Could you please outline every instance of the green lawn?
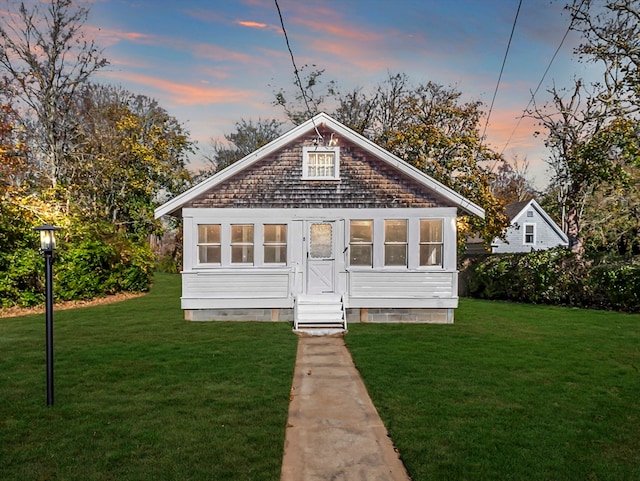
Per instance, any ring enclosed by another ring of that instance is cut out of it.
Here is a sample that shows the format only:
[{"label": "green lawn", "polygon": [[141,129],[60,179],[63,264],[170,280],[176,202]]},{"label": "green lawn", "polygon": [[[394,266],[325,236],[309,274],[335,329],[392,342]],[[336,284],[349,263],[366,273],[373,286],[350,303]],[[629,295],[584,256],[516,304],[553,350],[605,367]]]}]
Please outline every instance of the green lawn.
[{"label": "green lawn", "polygon": [[[45,394],[44,315],[0,319],[0,480],[46,480],[103,481],[156,480],[278,480],[297,341],[288,323],[184,323],[179,305],[179,276],[158,275],[152,293],[122,303],[55,312],[55,406],[47,408]],[[440,480],[572,480],[640,480],[640,315],[632,315],[468,300],[463,299],[454,326],[353,324],[345,339],[375,403],[415,481]]]},{"label": "green lawn", "polygon": [[0,478],[4,481],[89,480],[279,480],[285,428],[297,341],[287,323],[190,323],[183,321],[179,303],[179,276],[158,275],[150,295],[115,304],[55,312],[55,406],[46,408],[46,396],[44,315],[0,319]]},{"label": "green lawn", "polygon": [[593,311],[479,301],[463,299],[453,326],[421,325],[351,325],[346,341],[371,395],[414,480],[506,480],[539,481],[640,480],[640,316]]}]

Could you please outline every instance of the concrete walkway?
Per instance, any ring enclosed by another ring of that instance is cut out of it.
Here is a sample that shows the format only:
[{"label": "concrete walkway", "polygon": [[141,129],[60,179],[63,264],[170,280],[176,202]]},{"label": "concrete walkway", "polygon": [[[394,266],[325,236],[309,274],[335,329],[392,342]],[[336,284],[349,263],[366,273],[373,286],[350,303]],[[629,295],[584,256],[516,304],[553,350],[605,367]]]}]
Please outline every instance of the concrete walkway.
[{"label": "concrete walkway", "polygon": [[409,477],[371,401],[342,337],[299,337],[287,426],[281,475],[281,481],[410,481]]}]

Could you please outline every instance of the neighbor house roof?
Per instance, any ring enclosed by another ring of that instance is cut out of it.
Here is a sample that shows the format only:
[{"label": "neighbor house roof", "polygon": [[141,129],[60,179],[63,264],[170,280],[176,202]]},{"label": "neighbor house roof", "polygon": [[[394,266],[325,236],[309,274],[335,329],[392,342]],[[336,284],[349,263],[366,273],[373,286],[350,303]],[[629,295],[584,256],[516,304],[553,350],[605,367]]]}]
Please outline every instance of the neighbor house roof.
[{"label": "neighbor house roof", "polygon": [[320,113],[313,118],[295,127],[280,137],[262,147],[228,167],[160,206],[155,211],[155,217],[159,218],[166,214],[177,215],[181,209],[199,196],[231,178],[235,175],[274,153],[308,132],[312,132],[319,125],[323,125],[340,135],[347,138],[356,145],[421,185],[434,192],[464,212],[484,218],[484,209],[464,197],[403,160],[387,151],[365,137],[348,128],[325,113]]},{"label": "neighbor house roof", "polygon": [[557,224],[536,201],[535,199],[529,199],[531,200],[517,202],[507,205],[505,210],[511,225],[515,225],[527,211],[532,209],[538,212],[538,213],[543,219],[555,232],[562,240],[563,242],[568,243],[568,239],[567,236]]}]

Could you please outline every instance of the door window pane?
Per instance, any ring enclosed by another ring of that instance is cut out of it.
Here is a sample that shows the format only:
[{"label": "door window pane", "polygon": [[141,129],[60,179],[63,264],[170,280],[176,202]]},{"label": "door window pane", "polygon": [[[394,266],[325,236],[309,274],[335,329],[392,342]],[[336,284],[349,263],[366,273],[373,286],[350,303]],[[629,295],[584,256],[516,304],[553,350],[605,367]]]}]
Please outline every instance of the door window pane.
[{"label": "door window pane", "polygon": [[328,258],[332,257],[332,224],[328,223],[316,223],[310,225],[310,247],[309,254],[311,258]]}]

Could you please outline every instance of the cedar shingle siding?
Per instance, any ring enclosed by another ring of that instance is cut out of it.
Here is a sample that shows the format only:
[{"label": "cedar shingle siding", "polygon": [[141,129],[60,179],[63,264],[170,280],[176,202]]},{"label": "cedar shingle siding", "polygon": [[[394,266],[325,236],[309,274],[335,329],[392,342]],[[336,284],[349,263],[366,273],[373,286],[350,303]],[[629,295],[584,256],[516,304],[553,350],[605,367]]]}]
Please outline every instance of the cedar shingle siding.
[{"label": "cedar shingle siding", "polygon": [[[452,204],[442,198],[356,146],[340,138],[340,180],[302,180],[302,145],[312,145],[313,138],[301,138],[248,168],[196,198],[183,207],[238,208],[335,208],[448,207]],[[322,134],[326,139],[332,134],[325,130]]]}]

